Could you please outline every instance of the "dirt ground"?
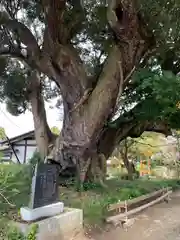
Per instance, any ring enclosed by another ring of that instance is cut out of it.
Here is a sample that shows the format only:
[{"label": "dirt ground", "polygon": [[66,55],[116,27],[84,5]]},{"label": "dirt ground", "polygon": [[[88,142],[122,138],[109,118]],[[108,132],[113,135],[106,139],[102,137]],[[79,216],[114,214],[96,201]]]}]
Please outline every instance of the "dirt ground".
[{"label": "dirt ground", "polygon": [[134,240],[138,239],[147,240],[180,240],[180,191],[172,194],[170,203],[161,203],[151,207],[134,218],[134,224],[125,231],[122,227],[118,227],[107,232],[104,232],[95,236],[88,238],[90,237],[79,236],[76,240],[120,240],[120,239],[127,240]]}]

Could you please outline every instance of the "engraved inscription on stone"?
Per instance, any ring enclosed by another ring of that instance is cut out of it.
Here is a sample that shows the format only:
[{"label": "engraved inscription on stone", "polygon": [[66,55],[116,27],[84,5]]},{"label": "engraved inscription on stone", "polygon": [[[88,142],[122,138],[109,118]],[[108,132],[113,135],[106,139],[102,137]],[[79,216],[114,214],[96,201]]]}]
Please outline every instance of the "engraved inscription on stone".
[{"label": "engraved inscription on stone", "polygon": [[58,189],[58,178],[59,174],[58,169],[56,165],[40,163],[36,167],[34,176],[32,182],[32,189],[31,204],[31,208],[36,208],[51,204],[57,202],[58,202],[59,198]]}]

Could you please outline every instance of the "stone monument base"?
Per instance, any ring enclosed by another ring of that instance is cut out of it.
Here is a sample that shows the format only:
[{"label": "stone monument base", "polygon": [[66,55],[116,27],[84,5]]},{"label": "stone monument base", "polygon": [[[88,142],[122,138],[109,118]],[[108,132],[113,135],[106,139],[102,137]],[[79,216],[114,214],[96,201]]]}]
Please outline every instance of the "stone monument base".
[{"label": "stone monument base", "polygon": [[[75,236],[83,231],[83,212],[81,209],[65,208],[63,213],[60,214],[52,217],[47,218],[43,220],[37,221],[34,223],[38,225],[38,231],[37,240],[61,240],[59,239],[68,240],[73,239]],[[27,233],[30,228],[31,224],[17,223],[16,222],[17,227],[25,234],[27,234]]]},{"label": "stone monument base", "polygon": [[26,221],[27,222],[31,222],[36,220],[39,219],[46,217],[54,216],[63,212],[64,210],[64,204],[63,202],[60,202],[52,204],[37,208],[33,209],[31,209],[27,207],[23,207],[20,209],[20,213],[22,220]]}]

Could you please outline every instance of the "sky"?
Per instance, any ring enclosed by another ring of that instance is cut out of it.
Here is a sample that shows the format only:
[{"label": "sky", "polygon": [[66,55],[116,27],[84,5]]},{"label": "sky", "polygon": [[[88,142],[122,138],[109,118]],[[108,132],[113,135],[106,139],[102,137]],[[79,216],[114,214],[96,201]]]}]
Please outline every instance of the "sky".
[{"label": "sky", "polygon": [[[32,114],[30,111],[26,111],[26,113],[21,115],[17,117],[13,116],[6,111],[6,107],[4,104],[0,104],[0,127],[3,127],[5,130],[6,134],[9,138],[20,135],[29,131],[34,130],[33,119]],[[55,108],[51,109],[50,106],[51,105],[50,103],[46,103],[46,109],[48,124],[49,122],[50,127],[57,126],[60,130],[62,126],[62,115],[61,111]]]}]

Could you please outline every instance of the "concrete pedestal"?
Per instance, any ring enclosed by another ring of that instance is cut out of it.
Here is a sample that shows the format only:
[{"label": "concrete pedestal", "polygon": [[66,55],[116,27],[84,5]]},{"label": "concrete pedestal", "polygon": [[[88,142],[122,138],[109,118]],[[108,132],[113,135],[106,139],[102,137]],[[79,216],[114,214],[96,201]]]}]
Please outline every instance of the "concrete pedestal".
[{"label": "concrete pedestal", "polygon": [[[81,209],[65,208],[63,213],[60,214],[52,217],[47,218],[43,220],[34,222],[38,225],[38,231],[37,240],[69,240],[71,239],[83,230],[83,212]],[[16,224],[24,234],[26,234],[30,228],[31,224],[17,223]]]},{"label": "concrete pedestal", "polygon": [[47,217],[54,216],[63,212],[64,210],[64,203],[60,202],[57,203],[48,205],[34,209],[31,209],[27,207],[22,207],[20,210],[20,212],[22,220],[29,222],[34,221],[41,218]]}]

